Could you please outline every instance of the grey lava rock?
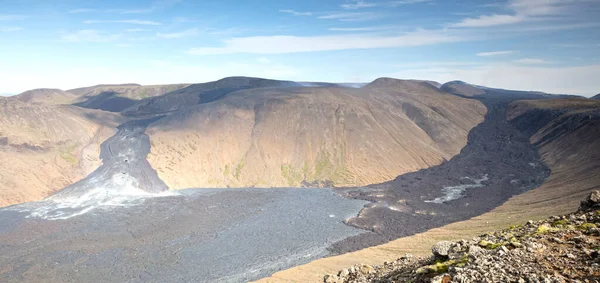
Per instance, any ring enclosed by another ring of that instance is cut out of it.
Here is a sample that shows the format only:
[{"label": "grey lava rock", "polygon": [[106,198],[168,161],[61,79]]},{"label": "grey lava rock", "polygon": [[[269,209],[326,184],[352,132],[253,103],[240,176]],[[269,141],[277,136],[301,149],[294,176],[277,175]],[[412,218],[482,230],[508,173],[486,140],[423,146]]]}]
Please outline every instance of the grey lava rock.
[{"label": "grey lava rock", "polygon": [[454,242],[446,241],[441,241],[437,243],[432,247],[432,252],[435,257],[442,259],[448,258],[449,255],[451,250],[455,244]]},{"label": "grey lava rock", "polygon": [[599,191],[595,191],[591,193],[590,194],[586,199],[582,201],[579,210],[584,211],[592,209],[596,209],[600,208],[600,193]]}]

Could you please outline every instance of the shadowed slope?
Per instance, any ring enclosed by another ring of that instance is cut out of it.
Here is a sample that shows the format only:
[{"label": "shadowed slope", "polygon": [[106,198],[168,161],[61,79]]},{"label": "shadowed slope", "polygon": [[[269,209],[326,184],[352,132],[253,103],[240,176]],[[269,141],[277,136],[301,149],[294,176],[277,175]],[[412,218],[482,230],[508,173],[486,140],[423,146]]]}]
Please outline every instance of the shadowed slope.
[{"label": "shadowed slope", "polygon": [[482,120],[485,109],[481,103],[442,93],[434,87],[420,82],[395,81],[393,86],[375,83],[361,89],[343,88],[319,88],[277,87],[252,89],[234,92],[219,100],[189,108],[173,114],[151,125],[147,132],[151,139],[152,150],[148,160],[171,189],[195,187],[221,187],[327,185],[341,186],[362,185],[389,180],[400,174],[439,164],[457,154],[465,144],[467,132]]},{"label": "shadowed slope", "polygon": [[187,84],[161,85],[154,85],[144,86],[136,84],[125,84],[121,85],[100,85],[70,90],[68,92],[76,95],[78,98],[73,104],[84,108],[97,109],[113,112],[119,112],[133,105],[138,101],[145,98],[158,96],[181,89],[188,86]]},{"label": "shadowed slope", "polygon": [[163,96],[155,97],[143,100],[128,108],[123,111],[125,115],[138,115],[157,114],[176,111],[199,104],[211,102],[222,98],[226,95],[235,91],[246,89],[285,86],[297,86],[297,83],[289,81],[283,81],[246,77],[229,77],[217,81],[205,83],[194,84]]}]

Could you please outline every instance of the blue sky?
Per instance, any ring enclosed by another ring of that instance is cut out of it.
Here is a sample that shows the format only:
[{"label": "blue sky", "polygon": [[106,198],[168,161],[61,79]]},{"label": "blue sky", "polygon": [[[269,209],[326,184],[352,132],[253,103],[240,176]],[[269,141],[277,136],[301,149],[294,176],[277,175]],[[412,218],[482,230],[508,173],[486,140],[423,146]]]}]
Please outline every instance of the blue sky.
[{"label": "blue sky", "polygon": [[411,79],[429,79],[443,82],[457,79],[485,86],[592,95],[600,91],[600,0],[496,0],[482,1],[460,0],[307,0],[303,1],[273,0],[252,1],[138,0],[134,1],[0,0],[0,93],[17,93],[33,88],[48,87],[66,89],[103,83],[130,83],[152,84],[205,82],[228,76],[240,75],[304,81],[367,82],[382,76]]}]

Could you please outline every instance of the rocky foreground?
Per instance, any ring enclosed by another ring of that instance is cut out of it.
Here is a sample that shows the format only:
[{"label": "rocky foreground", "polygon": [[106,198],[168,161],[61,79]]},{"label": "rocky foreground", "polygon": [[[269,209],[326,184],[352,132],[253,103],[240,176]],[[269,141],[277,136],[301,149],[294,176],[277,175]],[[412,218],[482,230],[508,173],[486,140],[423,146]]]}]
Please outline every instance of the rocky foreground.
[{"label": "rocky foreground", "polygon": [[600,192],[595,191],[584,200],[576,213],[562,216],[553,216],[543,221],[530,221],[523,225],[514,226],[498,232],[485,234],[470,240],[463,240],[456,242],[442,241],[432,247],[432,255],[428,258],[418,258],[408,254],[393,262],[386,262],[380,266],[358,265],[342,270],[337,274],[325,276],[324,282],[329,283],[352,282],[522,282],[600,282],[600,207]]}]

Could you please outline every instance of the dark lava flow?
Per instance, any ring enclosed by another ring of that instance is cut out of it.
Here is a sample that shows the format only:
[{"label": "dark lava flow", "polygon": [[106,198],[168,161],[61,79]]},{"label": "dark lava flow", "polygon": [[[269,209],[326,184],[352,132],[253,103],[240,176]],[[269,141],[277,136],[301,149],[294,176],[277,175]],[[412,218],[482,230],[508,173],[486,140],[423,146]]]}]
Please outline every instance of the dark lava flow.
[{"label": "dark lava flow", "polygon": [[530,144],[529,136],[516,128],[507,119],[508,104],[516,99],[488,96],[478,98],[488,109],[484,122],[472,129],[468,136],[468,142],[458,155],[440,165],[399,176],[395,180],[362,188],[341,188],[337,191],[349,198],[366,200],[372,202],[363,209],[358,216],[347,220],[346,224],[373,231],[348,238],[335,244],[331,248],[332,253],[339,254],[385,243],[400,237],[408,236],[451,223],[468,219],[487,212],[500,205],[512,196],[532,189],[540,185],[551,172],[542,161],[534,145]]},{"label": "dark lava flow", "polygon": [[150,151],[150,145],[149,138],[145,133],[146,126],[162,117],[156,117],[147,119],[130,121],[119,126],[116,134],[101,144],[101,150],[100,157],[103,162],[101,166],[85,178],[59,191],[47,199],[59,201],[67,199],[117,195],[127,190],[140,190],[147,193],[156,193],[168,190],[167,186],[159,177],[146,158]]}]

